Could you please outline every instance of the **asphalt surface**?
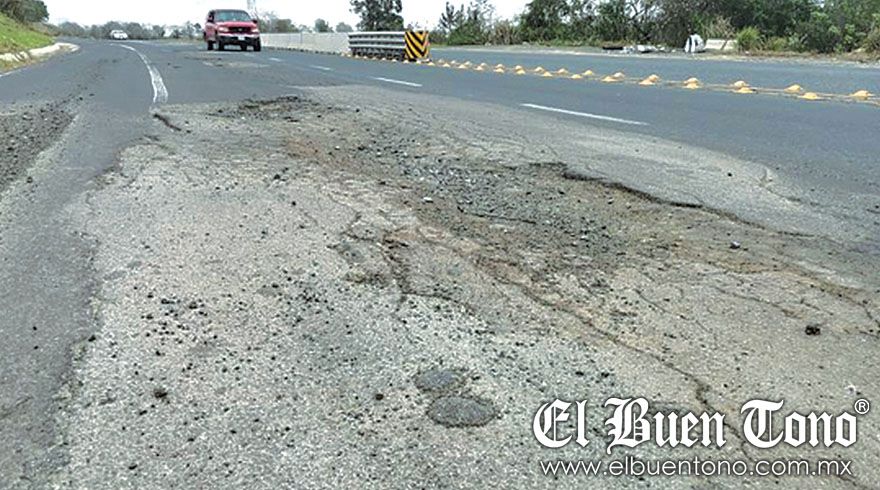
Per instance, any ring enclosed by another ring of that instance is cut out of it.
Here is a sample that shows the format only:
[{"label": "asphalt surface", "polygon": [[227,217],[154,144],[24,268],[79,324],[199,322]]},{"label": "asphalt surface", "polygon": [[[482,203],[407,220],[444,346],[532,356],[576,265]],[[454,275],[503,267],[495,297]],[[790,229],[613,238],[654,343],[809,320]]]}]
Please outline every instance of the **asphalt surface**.
[{"label": "asphalt surface", "polygon": [[[96,188],[96,179],[114,167],[122,150],[152,134],[155,122],[150,111],[163,105],[273,98],[304,87],[371,87],[506,107],[592,128],[622,132],[638,138],[684,144],[750,162],[786,184],[786,198],[840,223],[841,230],[806,220],[793,225],[783,218],[771,218],[761,224],[802,234],[809,230],[872,256],[879,253],[880,172],[876,131],[880,109],[872,105],[831,101],[812,103],[775,95],[744,96],[716,91],[687,91],[679,89],[502,75],[282,51],[207,53],[201,44],[80,42],[82,50],[0,77],[0,105],[49,107],[73,116],[52,166],[35,163],[36,179],[27,186],[13,186],[6,195],[12,203],[0,212],[0,258],[4,267],[0,290],[0,328],[6,341],[0,344],[0,435],[12,444],[0,460],[0,474],[16,474],[23,481],[65,464],[64,454],[46,448],[57,447],[59,435],[52,420],[58,390],[66,381],[77,346],[89,342],[95,328],[91,300],[95,288],[90,237],[74,233],[68,222],[68,205],[84,192]],[[695,76],[720,83],[743,78],[755,85],[784,87],[789,81],[837,93],[863,88],[880,93],[874,70],[791,64],[589,57],[589,63],[563,56],[478,53],[471,61],[614,72],[661,72],[665,78]],[[734,200],[713,201],[709,186],[694,203],[758,221],[746,195]],[[659,198],[688,202],[689,174],[669,179]],[[650,175],[621,168],[599,176],[635,188]],[[450,51],[437,54],[465,58],[471,51]],[[582,135],[571,134],[573,147]],[[591,166],[580,169],[589,176]]]},{"label": "asphalt surface", "polygon": [[[203,102],[248,97],[268,97],[293,87],[367,84],[397,90],[551,113],[560,118],[579,121],[586,127],[602,127],[707,149],[764,166],[774,179],[788,183],[790,199],[834,210],[835,217],[863,230],[858,239],[871,241],[876,237],[876,197],[880,192],[880,171],[875,163],[878,147],[873,134],[878,112],[875,105],[834,102],[811,103],[777,95],[744,96],[720,91],[690,91],[667,87],[651,87],[499,75],[460,70],[350,59],[341,57],[281,51],[208,53],[199,45],[140,45],[162,72],[170,93],[169,103]],[[765,80],[769,86],[786,87],[787,73],[793,71],[810,79],[824,80],[835,93],[849,93],[850,84],[880,92],[866,81],[876,80],[876,69],[840,68],[834,78],[823,74],[832,68],[803,64],[732,61],[728,62],[604,57],[608,74],[625,69],[633,77],[658,72],[666,79],[696,75],[705,81],[731,82],[727,72],[748,69],[763,73],[787,72]],[[563,66],[573,73],[580,69],[575,57],[499,58],[498,62],[544,65],[548,70]],[[749,206],[748,202],[733,206],[712,201],[702,197],[698,203],[739,213]],[[637,188],[642,175],[632,176],[623,169],[613,177]],[[496,60],[487,55],[472,57],[475,65],[483,59],[493,65]],[[815,228],[808,225],[790,231],[805,232]],[[784,228],[787,224],[778,222],[769,225]],[[680,194],[669,198],[686,201]]]},{"label": "asphalt surface", "polygon": [[874,93],[880,92],[880,67],[876,64],[859,64],[852,62],[835,62],[793,58],[760,59],[739,57],[734,55],[709,55],[705,54],[689,55],[682,53],[633,55],[624,55],[611,52],[583,52],[545,48],[493,48],[471,47],[465,48],[440,48],[432,51],[434,57],[448,59],[471,59],[478,62],[486,61],[494,64],[501,63],[506,65],[541,66],[550,69],[560,66],[581,71],[590,69],[597,73],[613,73],[620,71],[626,74],[643,77],[655,73],[669,79],[684,80],[695,76],[708,83],[729,84],[742,80],[753,86],[782,89],[796,83],[811,91],[848,94],[864,89]]},{"label": "asphalt surface", "polygon": [[[640,123],[635,125],[557,112],[557,117],[581,120],[585,125],[608,127],[697,146],[758,163],[800,184],[806,201],[820,201],[831,195],[836,202],[849,201],[852,195],[880,195],[880,171],[875,164],[878,147],[874,135],[878,112],[875,106],[865,104],[809,103],[779,96],[745,96],[729,93],[702,91],[696,93],[664,87],[643,88],[630,86],[534,77],[498,76],[494,74],[348,59],[340,57],[281,51],[206,53],[201,44],[168,44],[128,43],[142,50],[158,66],[170,94],[169,103],[201,102],[274,96],[291,87],[366,84],[401,90],[518,107],[526,104]],[[708,83],[729,83],[743,78],[755,86],[783,88],[792,82],[813,90],[809,82],[822,82],[826,91],[843,94],[862,88],[877,93],[878,69],[784,62],[696,61],[674,57],[660,58],[512,54],[471,50],[437,50],[434,56],[529,67],[542,66],[550,70],[564,67],[574,73],[590,67],[600,75],[619,71],[638,77],[658,72],[665,79],[684,79],[694,75]],[[59,63],[7,77],[0,100],[11,100],[58,91],[69,68]],[[100,96],[111,97],[123,108],[149,95],[149,80],[137,69],[117,72],[126,79],[116,81]],[[133,53],[117,52],[106,43],[93,46],[86,42],[88,52],[60,63],[84,63],[81,58],[102,57],[103,63],[137,63]]]}]

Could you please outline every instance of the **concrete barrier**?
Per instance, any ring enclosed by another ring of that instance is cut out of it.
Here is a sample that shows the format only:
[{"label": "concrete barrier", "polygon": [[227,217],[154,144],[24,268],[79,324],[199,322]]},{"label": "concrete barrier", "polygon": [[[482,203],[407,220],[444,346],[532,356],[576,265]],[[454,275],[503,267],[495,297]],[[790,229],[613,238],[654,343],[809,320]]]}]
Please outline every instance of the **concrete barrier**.
[{"label": "concrete barrier", "polygon": [[707,51],[715,51],[724,52],[735,51],[737,46],[737,41],[730,39],[707,39],[705,47]]},{"label": "concrete barrier", "polygon": [[55,44],[41,48],[34,49],[17,53],[12,53],[0,54],[0,61],[15,63],[23,62],[33,59],[37,59],[49,56],[61,51],[74,52],[78,50],[79,46],[68,43],[55,43]]},{"label": "concrete barrier", "polygon": [[340,54],[349,52],[348,33],[309,33],[262,33],[261,38],[262,46],[267,48],[296,50],[314,52]]}]

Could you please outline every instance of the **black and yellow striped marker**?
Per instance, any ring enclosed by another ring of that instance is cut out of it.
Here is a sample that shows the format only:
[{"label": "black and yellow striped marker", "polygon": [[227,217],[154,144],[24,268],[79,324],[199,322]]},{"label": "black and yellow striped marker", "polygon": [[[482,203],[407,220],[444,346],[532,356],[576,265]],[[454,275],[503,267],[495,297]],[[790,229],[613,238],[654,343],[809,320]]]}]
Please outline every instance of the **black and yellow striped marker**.
[{"label": "black and yellow striped marker", "polygon": [[429,31],[420,31],[408,30],[405,32],[406,50],[406,57],[410,60],[416,60],[428,57],[430,49],[429,42]]}]

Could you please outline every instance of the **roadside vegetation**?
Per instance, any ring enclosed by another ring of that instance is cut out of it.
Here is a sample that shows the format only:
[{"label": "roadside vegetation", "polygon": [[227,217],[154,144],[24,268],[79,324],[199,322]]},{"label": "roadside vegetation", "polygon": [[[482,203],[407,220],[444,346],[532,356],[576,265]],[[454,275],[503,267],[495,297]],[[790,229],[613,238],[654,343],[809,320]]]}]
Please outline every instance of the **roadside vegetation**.
[{"label": "roadside vegetation", "polygon": [[39,24],[48,16],[44,2],[0,0],[0,53],[15,53],[46,46],[52,43],[52,39]]},{"label": "roadside vegetation", "polygon": [[471,44],[512,44],[531,43],[555,45],[623,46],[629,44],[651,44],[680,48],[690,34],[696,33],[705,38],[737,39],[740,51],[755,52],[849,53],[880,54],[880,0],[606,0],[533,0],[513,19],[499,18],[489,0],[473,0],[467,5],[447,4],[438,21],[438,28],[431,33],[434,43],[458,45]]}]

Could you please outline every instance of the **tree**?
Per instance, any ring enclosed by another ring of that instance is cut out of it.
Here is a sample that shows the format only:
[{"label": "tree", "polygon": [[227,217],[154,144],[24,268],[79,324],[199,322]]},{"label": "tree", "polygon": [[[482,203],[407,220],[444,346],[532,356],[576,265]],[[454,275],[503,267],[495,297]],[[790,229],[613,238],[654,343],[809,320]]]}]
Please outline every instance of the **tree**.
[{"label": "tree", "polygon": [[315,32],[321,33],[332,32],[332,30],[328,22],[323,19],[319,18],[315,20],[314,27]]},{"label": "tree", "polygon": [[296,32],[299,30],[293,24],[291,19],[277,19],[275,22],[271,32],[284,33],[289,33]]},{"label": "tree", "polygon": [[335,31],[339,33],[346,33],[353,32],[353,28],[349,25],[343,22],[341,22],[336,25]]},{"label": "tree", "polygon": [[394,31],[403,29],[403,19],[400,13],[402,10],[402,0],[351,0],[352,12],[360,16],[361,20],[358,25],[359,29],[366,31]]},{"label": "tree", "polygon": [[87,33],[86,29],[78,24],[71,22],[64,22],[57,26],[58,31],[61,36],[70,37],[87,37]]},{"label": "tree", "polygon": [[96,32],[92,32],[92,37],[104,39],[108,38],[111,31],[116,30],[124,30],[124,26],[120,23],[115,21],[110,21],[101,26],[93,26],[93,30],[96,30]]},{"label": "tree", "polygon": [[448,34],[446,41],[450,44],[482,44],[488,41],[493,23],[494,13],[494,7],[486,0],[473,0],[465,11],[463,7],[456,12],[447,5],[447,14],[451,14],[450,23],[452,27]]},{"label": "tree", "polygon": [[629,17],[627,13],[628,7],[625,0],[610,0],[599,5],[599,15],[595,26],[596,34],[600,39],[608,41],[625,41],[630,39],[630,34]]},{"label": "tree", "polygon": [[152,38],[152,31],[147,29],[139,23],[129,22],[124,25],[123,29],[128,35],[132,39],[138,39],[143,40]]},{"label": "tree", "polygon": [[446,2],[445,11],[441,16],[438,23],[438,28],[445,32],[451,31],[463,24],[465,11],[463,4],[460,9],[456,10],[455,6],[448,2]]},{"label": "tree", "polygon": [[0,0],[0,11],[19,21],[28,23],[39,22],[43,22],[48,19],[48,10],[44,2],[40,0]]},{"label": "tree", "polygon": [[527,4],[521,19],[521,27],[526,38],[537,41],[560,40],[569,38],[567,22],[569,17],[570,6],[568,0],[534,0]]}]

